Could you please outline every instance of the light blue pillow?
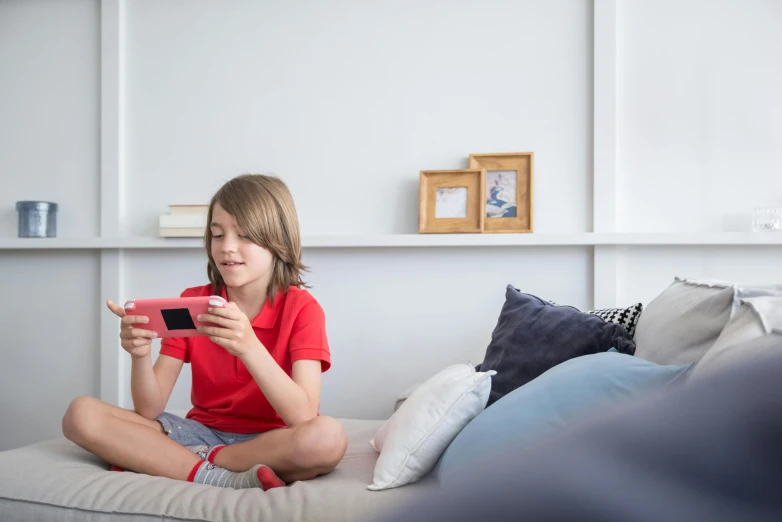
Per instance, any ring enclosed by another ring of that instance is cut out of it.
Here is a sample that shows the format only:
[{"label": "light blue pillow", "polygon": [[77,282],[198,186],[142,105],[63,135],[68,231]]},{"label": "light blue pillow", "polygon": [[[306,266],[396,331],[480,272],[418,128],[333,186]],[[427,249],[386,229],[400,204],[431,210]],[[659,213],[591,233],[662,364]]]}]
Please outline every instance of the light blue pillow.
[{"label": "light blue pillow", "polygon": [[523,386],[508,394],[486,409],[465,426],[444,452],[435,469],[436,476],[444,483],[462,473],[463,468],[497,450],[507,448],[509,452],[540,435],[564,429],[572,422],[608,408],[631,397],[665,387],[693,366],[664,366],[612,350],[611,351],[581,356],[559,364]]}]

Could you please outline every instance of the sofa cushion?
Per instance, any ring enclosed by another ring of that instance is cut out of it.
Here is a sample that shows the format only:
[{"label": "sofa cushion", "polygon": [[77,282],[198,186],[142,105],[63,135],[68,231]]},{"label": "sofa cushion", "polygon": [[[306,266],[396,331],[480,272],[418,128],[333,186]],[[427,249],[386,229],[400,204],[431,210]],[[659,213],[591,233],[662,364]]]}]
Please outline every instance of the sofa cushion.
[{"label": "sofa cushion", "polygon": [[598,413],[589,420],[564,431],[512,449],[502,447],[461,475],[461,479],[437,489],[434,494],[402,508],[393,516],[374,522],[504,522],[508,521],[605,522],[780,522],[782,511],[782,421],[782,345],[780,351],[762,364],[748,364],[689,386],[677,386],[668,391],[634,399],[604,415]]},{"label": "sofa cushion", "polygon": [[575,357],[606,351],[614,346],[621,353],[634,354],[635,344],[626,330],[620,325],[605,321],[596,315],[582,312],[570,306],[558,306],[532,295],[523,293],[508,284],[504,304],[483,361],[480,366],[480,372],[493,370],[498,373],[492,379],[492,388],[487,407],[508,393],[529,382],[554,366]]},{"label": "sofa cushion", "polygon": [[691,372],[690,379],[697,379],[717,371],[730,369],[749,360],[767,356],[773,351],[778,351],[782,345],[782,295],[771,295],[741,298],[738,310],[728,322],[715,342],[707,351]]},{"label": "sofa cushion", "polygon": [[[596,315],[606,321],[621,325],[625,328],[630,336],[634,336],[637,323],[643,310],[643,304],[640,302],[625,308],[607,308],[590,310],[586,312]],[[553,304],[560,306],[569,306],[567,305],[562,305],[556,302],[550,301]]]},{"label": "sofa cushion", "polygon": [[383,421],[340,420],[348,437],[348,450],[334,472],[327,475],[264,492],[258,489],[236,490],[126,472],[110,472],[106,463],[63,438],[0,453],[0,467],[5,473],[0,485],[0,520],[57,520],[70,522],[99,521],[130,521],[191,520],[217,522],[264,520],[304,522],[330,520],[359,521],[372,520],[399,504],[413,499],[428,490],[428,480],[379,494],[365,490],[371,480],[377,455],[366,443]]},{"label": "sofa cushion", "polygon": [[714,343],[738,307],[740,298],[771,294],[782,291],[781,285],[752,286],[716,280],[695,280],[676,277],[670,285],[646,306],[639,320],[634,338],[636,343],[636,356],[661,364],[673,364],[680,365],[698,361]]},{"label": "sofa cushion", "polygon": [[564,430],[574,425],[578,421],[606,411],[642,394],[667,387],[692,366],[663,366],[612,350],[607,353],[587,355],[569,360],[549,370],[534,380],[510,393],[480,414],[464,428],[448,447],[435,469],[435,475],[445,484],[459,476],[474,463],[494,452],[507,448],[509,452],[517,451],[536,438]]},{"label": "sofa cushion", "polygon": [[382,427],[376,433],[370,444],[380,454],[375,467],[373,481],[367,488],[371,490],[380,490],[402,486],[417,481],[430,472],[446,448],[463,427],[484,409],[491,389],[491,377],[495,372],[476,372],[472,366],[467,364],[456,364],[443,369],[412,392],[409,397]]}]

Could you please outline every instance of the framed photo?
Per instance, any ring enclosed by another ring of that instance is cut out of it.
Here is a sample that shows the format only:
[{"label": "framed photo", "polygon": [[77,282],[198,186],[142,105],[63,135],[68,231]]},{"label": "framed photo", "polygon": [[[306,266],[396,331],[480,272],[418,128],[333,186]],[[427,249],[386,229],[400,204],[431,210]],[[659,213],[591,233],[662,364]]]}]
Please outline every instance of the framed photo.
[{"label": "framed photo", "polygon": [[484,225],[484,232],[509,233],[531,233],[533,229],[533,153],[521,153],[471,154],[469,160],[469,169],[481,169],[485,171],[485,182],[483,203]]},{"label": "framed photo", "polygon": [[484,217],[483,202],[485,198],[485,172],[480,169],[471,169],[467,170],[451,170],[421,171],[419,193],[419,233],[479,233],[483,232]]}]

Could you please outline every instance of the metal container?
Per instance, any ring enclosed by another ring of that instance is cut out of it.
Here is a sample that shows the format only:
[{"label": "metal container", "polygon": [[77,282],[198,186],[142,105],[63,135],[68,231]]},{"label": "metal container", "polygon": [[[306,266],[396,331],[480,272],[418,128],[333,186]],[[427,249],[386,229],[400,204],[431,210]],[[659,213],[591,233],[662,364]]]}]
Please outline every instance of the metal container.
[{"label": "metal container", "polygon": [[56,215],[58,207],[57,203],[38,201],[17,201],[16,208],[18,212],[18,237],[56,237]]}]

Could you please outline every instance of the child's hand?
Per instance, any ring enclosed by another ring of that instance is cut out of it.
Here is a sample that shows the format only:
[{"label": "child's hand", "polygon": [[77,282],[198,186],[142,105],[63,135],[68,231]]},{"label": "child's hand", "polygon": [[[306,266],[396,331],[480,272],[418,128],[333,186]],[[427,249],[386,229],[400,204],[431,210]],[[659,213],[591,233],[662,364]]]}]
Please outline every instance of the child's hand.
[{"label": "child's hand", "polygon": [[238,357],[242,356],[257,348],[260,343],[247,316],[242,312],[234,302],[230,302],[223,308],[209,308],[210,313],[197,315],[197,320],[204,322],[213,323],[220,326],[198,326],[199,331],[209,336],[210,340],[224,348],[230,353]]},{"label": "child's hand", "polygon": [[126,314],[124,308],[108,299],[106,303],[111,312],[121,318],[120,338],[122,339],[121,345],[133,358],[143,358],[150,354],[151,348],[151,339],[157,337],[156,333],[152,331],[132,327],[136,324],[141,324],[149,322],[147,316],[131,316]]}]

